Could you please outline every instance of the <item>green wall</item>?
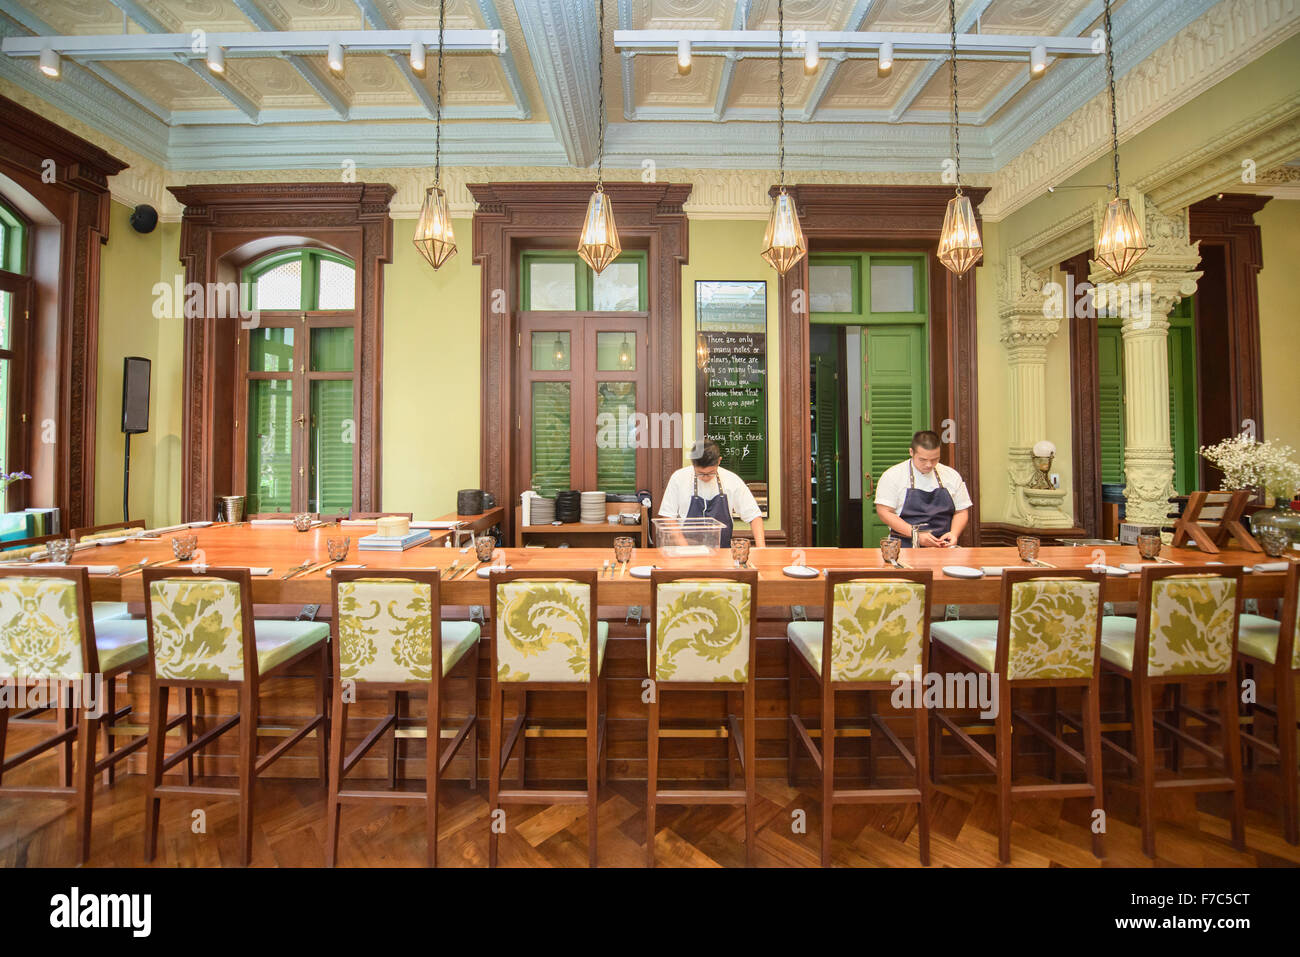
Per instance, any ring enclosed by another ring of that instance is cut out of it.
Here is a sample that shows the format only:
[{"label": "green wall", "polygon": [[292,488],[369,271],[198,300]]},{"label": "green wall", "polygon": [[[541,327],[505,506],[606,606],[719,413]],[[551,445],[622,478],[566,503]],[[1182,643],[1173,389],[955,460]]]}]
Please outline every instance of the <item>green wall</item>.
[{"label": "green wall", "polygon": [[1258,277],[1264,426],[1264,437],[1278,440],[1300,451],[1300,377],[1297,373],[1297,334],[1300,330],[1300,310],[1295,291],[1295,269],[1300,260],[1300,202],[1274,198],[1254,217],[1261,230],[1263,265]]}]

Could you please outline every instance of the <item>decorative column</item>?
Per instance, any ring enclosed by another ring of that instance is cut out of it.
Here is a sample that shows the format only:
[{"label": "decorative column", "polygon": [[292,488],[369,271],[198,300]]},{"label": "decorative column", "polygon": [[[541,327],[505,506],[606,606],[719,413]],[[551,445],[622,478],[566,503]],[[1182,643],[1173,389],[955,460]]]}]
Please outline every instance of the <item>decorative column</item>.
[{"label": "decorative column", "polygon": [[[1128,197],[1144,228],[1148,251],[1139,263],[1120,280],[1094,262],[1090,278],[1094,285],[1094,302],[1098,315],[1120,316],[1124,349],[1125,391],[1125,470],[1126,524],[1164,526],[1168,521],[1169,499],[1173,494],[1173,451],[1171,446],[1167,338],[1169,313],[1177,302],[1194,292],[1201,273],[1193,268],[1199,264],[1199,243],[1190,243],[1187,208],[1166,215],[1142,194],[1136,192]],[[1094,236],[1099,233],[1104,205],[1098,204],[1094,216]]]},{"label": "decorative column", "polygon": [[1063,314],[1063,296],[1054,296],[1047,276],[1032,271],[1019,256],[1011,254],[999,277],[1001,340],[1007,350],[1009,395],[1008,437],[1009,441],[1007,475],[1010,488],[1010,518],[1016,524],[1036,528],[1070,528],[1073,523],[1063,503],[1068,493],[1064,490],[1032,488],[1028,485],[1035,471],[1032,461],[1032,449],[1036,442],[1047,439],[1046,390],[1046,366],[1048,345],[1057,336]]}]

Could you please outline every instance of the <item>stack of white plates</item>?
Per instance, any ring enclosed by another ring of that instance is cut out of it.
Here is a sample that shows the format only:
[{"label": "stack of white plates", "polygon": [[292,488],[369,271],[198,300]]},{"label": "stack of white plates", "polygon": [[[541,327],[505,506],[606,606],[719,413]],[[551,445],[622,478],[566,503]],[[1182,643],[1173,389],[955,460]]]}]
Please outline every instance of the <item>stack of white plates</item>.
[{"label": "stack of white plates", "polygon": [[605,493],[601,491],[583,491],[581,495],[581,524],[602,524],[606,522]]},{"label": "stack of white plates", "polygon": [[536,497],[531,502],[530,519],[531,525],[550,525],[555,519],[555,499]]}]

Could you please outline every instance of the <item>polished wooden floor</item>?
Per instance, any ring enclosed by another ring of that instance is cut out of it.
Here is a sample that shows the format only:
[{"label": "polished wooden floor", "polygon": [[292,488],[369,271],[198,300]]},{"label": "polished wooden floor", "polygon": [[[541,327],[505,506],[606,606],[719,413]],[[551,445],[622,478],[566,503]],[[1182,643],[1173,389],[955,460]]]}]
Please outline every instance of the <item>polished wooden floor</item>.
[{"label": "polished wooden floor", "polygon": [[[1153,862],[1142,855],[1132,792],[1108,788],[1107,858],[1101,863],[1091,855],[1087,801],[1028,801],[1016,805],[1013,829],[1013,866],[1238,867],[1300,865],[1300,848],[1284,843],[1268,793],[1274,774],[1248,771],[1247,852],[1234,851],[1229,840],[1229,824],[1215,796],[1160,794],[1159,857]],[[325,825],[322,784],[302,779],[269,779],[258,782],[253,866],[322,866]],[[934,866],[997,866],[996,805],[990,779],[973,779],[939,786],[932,804],[932,850]],[[690,808],[660,807],[657,857],[660,867],[743,867],[743,812],[737,808],[707,806]],[[757,861],[763,867],[817,867],[821,812],[816,789],[790,789],[780,780],[759,779]],[[234,801],[164,800],[158,866],[237,866],[237,813]],[[0,867],[69,866],[76,860],[73,812],[67,802],[0,799]],[[585,809],[568,807],[512,807],[500,848],[502,866],[585,867],[587,859]],[[342,866],[424,866],[424,810],[410,807],[350,807],[344,810],[340,855]],[[836,808],[834,862],[840,866],[918,866],[914,810],[887,806]],[[144,866],[142,830],[144,816],[143,775],[125,774],[111,788],[97,787],[91,866]],[[488,824],[486,782],[473,792],[463,782],[449,781],[442,786],[440,863],[449,867],[485,867]],[[644,784],[617,780],[603,789],[599,815],[601,866],[642,867],[644,859]],[[6,783],[57,783],[58,759],[50,756],[6,776]],[[807,824],[802,833],[794,833],[799,818]],[[206,832],[194,833],[200,816]]]}]

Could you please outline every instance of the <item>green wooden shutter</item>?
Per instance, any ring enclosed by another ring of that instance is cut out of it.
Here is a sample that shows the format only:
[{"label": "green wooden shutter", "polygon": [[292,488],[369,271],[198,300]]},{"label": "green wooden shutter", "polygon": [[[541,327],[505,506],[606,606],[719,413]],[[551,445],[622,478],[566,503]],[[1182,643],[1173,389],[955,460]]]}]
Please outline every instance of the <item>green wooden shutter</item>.
[{"label": "green wooden shutter", "polygon": [[814,444],[813,511],[815,546],[835,546],[839,544],[838,488],[839,472],[839,384],[833,359],[817,355],[814,359]]},{"label": "green wooden shutter", "polygon": [[1122,336],[1119,326],[1098,326],[1098,405],[1101,470],[1102,483],[1124,483],[1124,451],[1125,433],[1124,410],[1124,369]]},{"label": "green wooden shutter", "polygon": [[533,484],[545,497],[553,497],[557,491],[571,488],[571,383],[558,381],[534,381],[532,385],[531,431],[532,439],[531,467]]},{"label": "green wooden shutter", "polygon": [[[871,475],[873,484],[890,467],[908,458],[911,439],[916,431],[929,428],[926,327],[913,324],[865,326],[863,338],[864,353],[863,450],[864,470]],[[875,513],[874,494],[864,487],[863,506],[864,547],[876,547],[889,530]]]},{"label": "green wooden shutter", "polygon": [[1198,464],[1196,365],[1192,299],[1185,298],[1176,305],[1169,318],[1170,326],[1167,339],[1170,399],[1170,431],[1174,465],[1174,485],[1177,494],[1186,494],[1195,489],[1197,482]]},{"label": "green wooden shutter", "polygon": [[349,511],[353,504],[353,452],[356,440],[356,425],[353,414],[353,384],[351,380],[318,380],[311,383],[311,491],[309,510],[331,515]]}]

